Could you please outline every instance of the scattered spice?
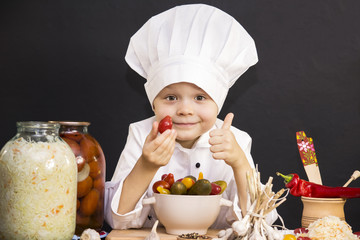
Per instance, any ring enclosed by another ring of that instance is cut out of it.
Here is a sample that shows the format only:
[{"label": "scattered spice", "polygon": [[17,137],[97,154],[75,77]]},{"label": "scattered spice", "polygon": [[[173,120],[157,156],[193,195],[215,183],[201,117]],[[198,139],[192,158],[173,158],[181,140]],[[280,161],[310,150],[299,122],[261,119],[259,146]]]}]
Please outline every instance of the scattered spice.
[{"label": "scattered spice", "polygon": [[201,235],[195,232],[191,233],[183,234],[179,235],[179,238],[188,239],[210,239],[210,237],[205,235]]}]

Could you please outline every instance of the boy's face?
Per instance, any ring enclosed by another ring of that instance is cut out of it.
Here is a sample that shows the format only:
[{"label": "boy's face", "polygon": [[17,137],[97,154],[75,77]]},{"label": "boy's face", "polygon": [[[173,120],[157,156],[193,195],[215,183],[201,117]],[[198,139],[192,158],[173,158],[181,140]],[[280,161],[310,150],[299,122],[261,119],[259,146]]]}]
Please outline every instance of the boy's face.
[{"label": "boy's face", "polygon": [[173,84],[166,87],[158,94],[153,103],[155,115],[158,122],[167,115],[172,116],[173,127],[177,132],[177,140],[183,147],[190,148],[201,135],[209,130],[214,124],[217,117],[218,109],[216,104],[205,91],[193,84],[182,82]]}]

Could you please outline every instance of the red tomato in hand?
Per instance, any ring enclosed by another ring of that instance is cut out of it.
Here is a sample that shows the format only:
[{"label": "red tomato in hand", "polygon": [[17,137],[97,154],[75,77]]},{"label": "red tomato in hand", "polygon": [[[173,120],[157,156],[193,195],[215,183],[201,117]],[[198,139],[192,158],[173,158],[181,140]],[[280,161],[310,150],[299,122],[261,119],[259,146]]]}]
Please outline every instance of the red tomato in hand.
[{"label": "red tomato in hand", "polygon": [[166,117],[162,119],[159,123],[158,130],[161,134],[162,133],[168,129],[172,129],[172,120],[170,116],[166,116]]},{"label": "red tomato in hand", "polygon": [[160,180],[154,183],[152,188],[154,193],[158,193],[160,192],[156,189],[160,186],[164,188],[165,189],[170,189],[170,184],[167,182],[163,180]]}]

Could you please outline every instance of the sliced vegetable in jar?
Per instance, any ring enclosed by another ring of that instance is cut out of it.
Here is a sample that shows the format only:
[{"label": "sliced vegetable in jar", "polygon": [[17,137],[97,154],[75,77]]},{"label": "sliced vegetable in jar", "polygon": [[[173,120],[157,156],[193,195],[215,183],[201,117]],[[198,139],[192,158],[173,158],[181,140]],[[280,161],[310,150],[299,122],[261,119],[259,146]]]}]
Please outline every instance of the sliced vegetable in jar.
[{"label": "sliced vegetable in jar", "polygon": [[81,172],[84,167],[86,163],[85,159],[81,156],[77,156],[76,159],[77,166],[78,170],[78,172]]},{"label": "sliced vegetable in jar", "polygon": [[84,180],[89,176],[90,171],[90,167],[86,162],[83,168],[79,173],[78,171],[77,177],[77,181],[80,182]]},{"label": "sliced vegetable in jar", "polygon": [[22,138],[8,142],[1,151],[0,156],[0,171],[2,174],[0,178],[0,194],[1,198],[0,203],[1,222],[0,227],[0,239],[32,239],[40,236],[40,231],[43,239],[50,239],[55,237],[59,239],[70,239],[74,235],[76,208],[77,169],[74,154],[70,149],[60,138],[50,142],[29,142]]}]

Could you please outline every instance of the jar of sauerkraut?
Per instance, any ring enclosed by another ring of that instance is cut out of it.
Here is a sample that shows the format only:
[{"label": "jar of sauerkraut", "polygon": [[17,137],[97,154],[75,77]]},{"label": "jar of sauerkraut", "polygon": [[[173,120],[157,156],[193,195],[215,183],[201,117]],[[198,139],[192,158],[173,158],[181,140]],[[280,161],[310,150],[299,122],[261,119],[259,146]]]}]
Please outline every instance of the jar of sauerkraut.
[{"label": "jar of sauerkraut", "polygon": [[94,229],[100,232],[103,225],[104,217],[104,196],[105,174],[105,169],[106,167],[104,154],[100,145],[95,138],[90,135],[88,131],[89,122],[68,122],[60,121],[60,136],[66,141],[73,151],[76,158],[78,172],[77,195],[76,234],[80,235],[84,230],[89,228]]},{"label": "jar of sauerkraut", "polygon": [[70,147],[59,136],[59,124],[43,122],[17,122],[17,134],[9,141],[5,144],[0,153],[0,239],[72,239],[75,230],[76,210],[76,205],[77,171],[75,157]]}]

